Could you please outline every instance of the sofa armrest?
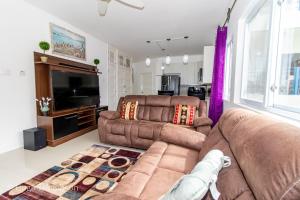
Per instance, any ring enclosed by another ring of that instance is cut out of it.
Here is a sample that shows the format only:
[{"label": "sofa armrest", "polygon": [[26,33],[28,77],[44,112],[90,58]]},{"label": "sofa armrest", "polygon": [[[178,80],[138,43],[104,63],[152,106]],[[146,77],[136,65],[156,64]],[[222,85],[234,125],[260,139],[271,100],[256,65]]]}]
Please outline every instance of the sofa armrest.
[{"label": "sofa armrest", "polygon": [[195,119],[194,120],[194,127],[196,128],[202,126],[212,126],[213,122],[210,118],[206,117],[200,117]]},{"label": "sofa armrest", "polygon": [[110,120],[112,120],[119,119],[120,117],[120,116],[119,112],[113,111],[104,111],[100,113],[100,117]]},{"label": "sofa armrest", "polygon": [[91,199],[93,200],[141,200],[138,198],[129,196],[124,194],[123,194],[110,193],[106,194],[94,197],[94,198]]},{"label": "sofa armrest", "polygon": [[193,149],[199,151],[200,151],[204,142],[206,138],[207,137],[203,134],[186,128],[181,127],[177,125],[170,124],[166,124],[162,129],[160,139],[165,142]]},{"label": "sofa armrest", "polygon": [[210,131],[211,131],[211,127],[213,123],[213,122],[210,118],[206,117],[199,117],[194,120],[194,125],[193,125],[194,127],[197,131],[202,133],[206,135],[207,136],[208,136]]}]

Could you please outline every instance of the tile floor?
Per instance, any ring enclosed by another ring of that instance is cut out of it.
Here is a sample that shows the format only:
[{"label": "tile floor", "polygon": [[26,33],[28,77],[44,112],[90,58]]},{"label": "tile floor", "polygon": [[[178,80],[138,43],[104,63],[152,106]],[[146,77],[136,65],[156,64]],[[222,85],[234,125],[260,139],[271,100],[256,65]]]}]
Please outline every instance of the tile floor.
[{"label": "tile floor", "polygon": [[72,140],[64,144],[58,146],[54,148],[50,147],[45,148],[39,151],[35,152],[22,149],[18,149],[13,151],[2,154],[0,154],[0,194],[1,194],[14,187],[28,180],[38,174],[60,163],[66,159],[74,155],[79,152],[88,148],[94,144],[100,144],[98,136],[97,130],[96,130],[82,136]]}]

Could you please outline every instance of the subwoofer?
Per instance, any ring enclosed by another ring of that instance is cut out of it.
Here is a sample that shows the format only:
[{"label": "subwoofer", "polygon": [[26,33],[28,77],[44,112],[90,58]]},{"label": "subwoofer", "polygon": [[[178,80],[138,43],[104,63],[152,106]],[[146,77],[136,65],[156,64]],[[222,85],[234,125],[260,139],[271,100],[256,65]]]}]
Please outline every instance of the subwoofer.
[{"label": "subwoofer", "polygon": [[23,133],[24,145],[24,149],[28,150],[35,151],[39,150],[47,146],[46,132],[45,129],[39,128],[31,128],[33,129],[24,130]]}]

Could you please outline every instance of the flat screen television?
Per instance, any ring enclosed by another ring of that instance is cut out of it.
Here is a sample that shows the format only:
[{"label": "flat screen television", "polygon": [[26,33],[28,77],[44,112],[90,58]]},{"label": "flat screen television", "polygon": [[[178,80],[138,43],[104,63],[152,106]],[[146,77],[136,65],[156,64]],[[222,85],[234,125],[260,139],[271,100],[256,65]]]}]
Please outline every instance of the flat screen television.
[{"label": "flat screen television", "polygon": [[98,75],[93,75],[81,73],[77,73],[57,71],[52,71],[52,89],[54,101],[54,110],[57,111],[74,108],[82,107],[87,106],[98,105],[100,102],[99,79]]}]

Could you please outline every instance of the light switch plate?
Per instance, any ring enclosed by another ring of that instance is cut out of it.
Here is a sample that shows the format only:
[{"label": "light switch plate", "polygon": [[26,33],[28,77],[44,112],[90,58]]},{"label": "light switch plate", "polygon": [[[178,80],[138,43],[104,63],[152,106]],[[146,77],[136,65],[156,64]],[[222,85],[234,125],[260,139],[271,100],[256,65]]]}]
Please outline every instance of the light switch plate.
[{"label": "light switch plate", "polygon": [[22,70],[19,72],[19,76],[26,76],[26,72],[23,70]]}]

